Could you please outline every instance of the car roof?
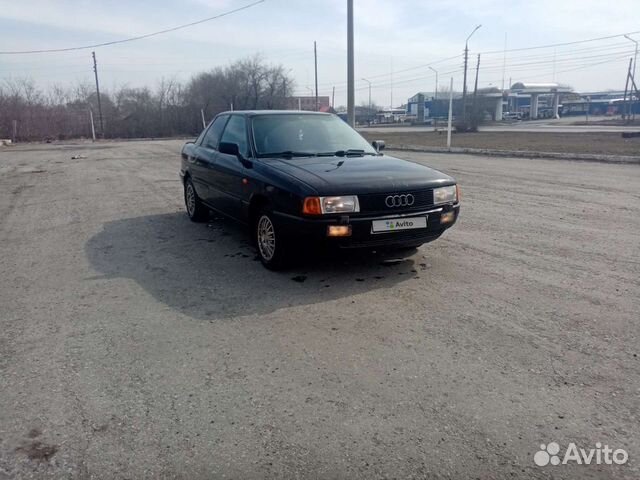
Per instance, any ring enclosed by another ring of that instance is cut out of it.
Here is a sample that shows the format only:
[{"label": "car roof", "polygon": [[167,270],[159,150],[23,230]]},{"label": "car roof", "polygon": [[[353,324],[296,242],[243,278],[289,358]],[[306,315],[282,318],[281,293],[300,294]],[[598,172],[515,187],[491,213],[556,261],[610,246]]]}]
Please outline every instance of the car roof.
[{"label": "car roof", "polygon": [[314,115],[318,115],[329,116],[334,114],[319,112],[311,111],[289,110],[234,110],[232,111],[228,111],[222,112],[218,115],[222,115],[224,114],[228,115],[232,114],[248,116],[274,115],[287,114],[291,114]]}]

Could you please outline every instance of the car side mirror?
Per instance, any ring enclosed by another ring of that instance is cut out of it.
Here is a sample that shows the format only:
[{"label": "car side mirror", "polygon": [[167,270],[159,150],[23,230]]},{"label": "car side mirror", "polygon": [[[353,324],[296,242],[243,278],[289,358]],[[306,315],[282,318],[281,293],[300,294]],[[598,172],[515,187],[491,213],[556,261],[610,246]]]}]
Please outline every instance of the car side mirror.
[{"label": "car side mirror", "polygon": [[239,150],[239,146],[237,143],[227,142],[220,142],[218,146],[218,150],[220,153],[235,156],[245,168],[252,168],[252,162],[241,154]]},{"label": "car side mirror", "polygon": [[380,152],[385,149],[385,141],[381,140],[376,140],[372,142],[372,146],[376,149],[377,152]]},{"label": "car side mirror", "polygon": [[239,146],[237,143],[225,142],[220,142],[218,147],[218,151],[223,154],[233,155],[239,158],[241,157],[239,150]]}]

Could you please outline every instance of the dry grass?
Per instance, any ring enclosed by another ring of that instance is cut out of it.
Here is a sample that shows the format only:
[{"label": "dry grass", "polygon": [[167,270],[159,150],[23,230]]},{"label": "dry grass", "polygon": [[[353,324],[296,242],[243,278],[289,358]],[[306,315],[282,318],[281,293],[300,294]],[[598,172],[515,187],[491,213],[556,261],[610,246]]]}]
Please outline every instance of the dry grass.
[{"label": "dry grass", "polygon": [[[476,133],[453,134],[451,146],[473,148],[546,152],[620,155],[640,155],[640,138],[622,138],[621,133],[574,133],[522,132],[480,132]],[[383,128],[375,132],[363,132],[364,137],[371,141],[379,139],[386,142],[388,147],[446,147],[446,133],[424,132],[385,132]]]}]

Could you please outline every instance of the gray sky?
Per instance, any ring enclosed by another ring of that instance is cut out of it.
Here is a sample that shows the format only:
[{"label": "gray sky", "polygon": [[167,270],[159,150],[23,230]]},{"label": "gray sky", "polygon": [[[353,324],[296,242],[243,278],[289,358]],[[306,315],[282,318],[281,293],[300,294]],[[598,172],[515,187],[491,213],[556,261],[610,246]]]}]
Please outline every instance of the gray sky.
[{"label": "gray sky", "polygon": [[[590,39],[640,30],[637,0],[616,0],[615,4],[601,0],[355,0],[356,79],[368,78],[373,82],[372,97],[378,105],[399,105],[416,92],[434,90],[435,74],[425,66],[430,63],[439,71],[440,86],[453,77],[456,90],[462,86],[462,54],[465,39],[477,24],[483,25],[470,40],[471,63],[475,69],[476,54],[482,52],[479,86],[502,86],[505,33],[509,50]],[[318,41],[320,94],[329,95],[336,86],[336,106],[346,103],[346,0],[268,0],[250,9],[194,27],[143,40],[96,49],[102,87],[156,85],[162,77],[186,80],[192,74],[259,52],[267,62],[284,64],[296,80],[298,94],[308,94],[313,85],[313,40]],[[147,33],[212,16],[253,2],[249,0],[144,0],[134,2],[118,0],[0,0],[0,29],[2,33],[1,51],[69,47],[109,41]],[[623,89],[628,60],[634,51],[634,44],[624,37],[557,47],[507,52],[505,81],[557,81],[571,85],[578,90]],[[0,78],[32,78],[44,87],[54,83],[66,85],[83,81],[93,82],[91,49],[64,53],[21,55],[0,55]],[[367,82],[357,80],[356,102],[368,101]]]}]

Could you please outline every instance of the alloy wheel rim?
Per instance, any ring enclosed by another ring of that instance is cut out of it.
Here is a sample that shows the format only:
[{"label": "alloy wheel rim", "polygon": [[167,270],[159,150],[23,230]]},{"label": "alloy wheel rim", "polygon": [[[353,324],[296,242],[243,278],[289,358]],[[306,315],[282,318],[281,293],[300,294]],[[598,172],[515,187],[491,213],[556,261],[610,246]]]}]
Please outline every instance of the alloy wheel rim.
[{"label": "alloy wheel rim", "polygon": [[190,216],[193,216],[195,209],[195,193],[193,188],[191,184],[188,184],[186,190],[186,198],[187,210]]},{"label": "alloy wheel rim", "polygon": [[275,252],[276,244],[275,230],[273,224],[268,216],[264,215],[259,219],[257,233],[258,246],[262,257],[267,261],[270,261],[273,257]]}]

